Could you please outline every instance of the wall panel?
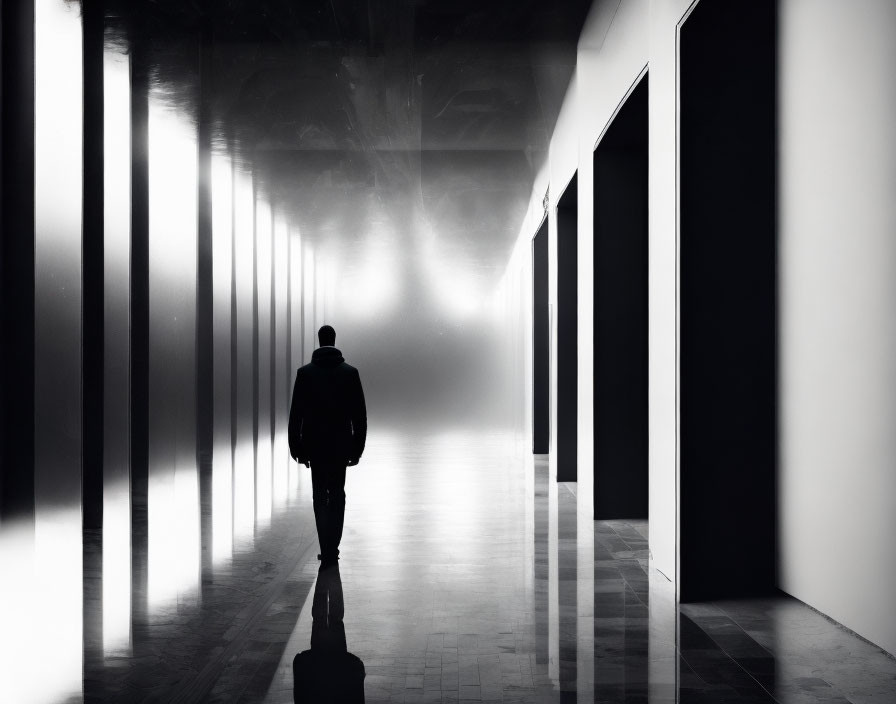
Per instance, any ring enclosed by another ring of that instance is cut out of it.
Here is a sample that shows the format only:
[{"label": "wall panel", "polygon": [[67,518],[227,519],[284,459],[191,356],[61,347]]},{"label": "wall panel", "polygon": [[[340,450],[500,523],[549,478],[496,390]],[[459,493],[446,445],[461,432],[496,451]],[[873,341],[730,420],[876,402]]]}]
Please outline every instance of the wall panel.
[{"label": "wall panel", "polygon": [[254,415],[255,391],[253,361],[254,339],[254,304],[255,198],[252,175],[237,168],[234,175],[234,257],[235,297],[234,310],[235,320],[234,370],[235,398],[234,417],[234,525],[235,537],[251,537],[255,519],[255,478]]},{"label": "wall panel", "polygon": [[131,207],[130,178],[131,160],[130,65],[129,56],[108,45],[104,52],[104,209],[103,288],[104,292],[103,387],[103,647],[105,654],[127,652],[130,645],[131,533],[130,468],[130,319]]},{"label": "wall panel", "polygon": [[148,434],[148,597],[151,610],[161,609],[171,600],[192,593],[199,583],[200,558],[199,493],[197,458],[196,413],[197,208],[197,138],[194,119],[171,105],[163,91],[154,87],[149,96],[148,130],[149,158],[149,221]]},{"label": "wall panel", "polygon": [[234,177],[232,161],[225,154],[213,153],[211,166],[212,190],[212,317],[213,413],[212,520],[212,564],[220,564],[231,556],[233,541],[233,426],[232,389],[232,334],[234,214]]},{"label": "wall panel", "polygon": [[83,569],[81,532],[82,426],[81,368],[82,364],[82,229],[83,147],[82,32],[79,7],[60,0],[40,0],[35,4],[34,194],[34,561],[32,646],[52,641],[54,654],[52,677],[41,676],[32,664],[30,687],[35,701],[62,698],[81,693],[82,645],[82,591]]},{"label": "wall panel", "polygon": [[779,493],[779,587],[896,654],[896,621],[892,617],[896,585],[896,555],[891,546],[896,531],[896,435],[896,317],[892,314],[896,293],[896,177],[896,87],[891,74],[896,61],[896,4],[883,0],[842,3],[829,0],[784,0],[781,4],[779,94],[780,312],[781,436]]}]

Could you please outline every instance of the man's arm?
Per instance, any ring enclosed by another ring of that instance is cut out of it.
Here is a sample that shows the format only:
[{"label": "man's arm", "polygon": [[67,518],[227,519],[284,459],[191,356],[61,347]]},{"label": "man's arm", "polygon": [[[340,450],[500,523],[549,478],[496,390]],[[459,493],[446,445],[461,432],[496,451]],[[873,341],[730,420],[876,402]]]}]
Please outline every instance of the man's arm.
[{"label": "man's arm", "polygon": [[351,459],[351,464],[357,464],[365,448],[367,432],[367,416],[365,399],[359,373],[355,370],[352,385],[351,412],[351,419],[353,434],[354,455]]},{"label": "man's arm", "polygon": [[307,459],[305,455],[302,439],[302,427],[304,418],[303,397],[301,386],[301,377],[297,372],[294,384],[289,416],[288,431],[288,440],[291,456],[301,463],[306,463]]}]

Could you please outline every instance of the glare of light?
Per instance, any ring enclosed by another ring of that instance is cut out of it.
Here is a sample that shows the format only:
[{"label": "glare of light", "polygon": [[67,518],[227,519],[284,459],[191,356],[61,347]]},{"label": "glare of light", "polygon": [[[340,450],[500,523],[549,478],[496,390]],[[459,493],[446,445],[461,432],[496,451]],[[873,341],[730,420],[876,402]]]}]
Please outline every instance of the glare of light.
[{"label": "glare of light", "polygon": [[102,563],[102,590],[103,594],[102,611],[103,650],[105,657],[130,655],[131,649],[131,514],[129,482],[123,481],[114,486],[106,486],[104,493]]},{"label": "glare of light", "polygon": [[482,316],[490,310],[490,292],[482,291],[482,284],[471,269],[471,264],[440,249],[437,244],[435,238],[429,238],[423,245],[424,251],[421,260],[424,269],[425,281],[440,310],[450,317],[459,320]]},{"label": "glare of light", "polygon": [[270,521],[272,510],[272,483],[271,394],[272,390],[271,377],[271,314],[273,229],[271,205],[262,198],[256,204],[256,247],[257,267],[256,271],[257,293],[258,347],[258,433],[256,449],[256,526],[264,526]]},{"label": "glare of light", "polygon": [[38,689],[39,683],[39,634],[35,629],[35,617],[42,615],[36,600],[35,583],[34,540],[32,526],[22,522],[13,523],[6,521],[0,524],[0,622],[3,626],[0,632],[0,702],[36,702],[40,700]]},{"label": "glare of light", "polygon": [[[402,541],[408,537],[402,534],[402,526],[394,518],[381,511],[381,507],[387,505],[400,505],[407,500],[408,483],[403,474],[406,464],[408,445],[404,436],[381,429],[372,429],[368,437],[365,451],[358,468],[348,468],[346,493],[350,498],[352,510],[356,507],[360,515],[380,518],[366,520],[364,524],[364,541],[377,546],[377,561],[384,566],[390,566],[402,558]],[[307,480],[310,485],[310,471],[306,470]]]},{"label": "glare of light", "polygon": [[356,318],[364,320],[383,315],[396,305],[403,290],[402,272],[393,251],[378,242],[376,237],[367,237],[358,250],[353,250],[345,256],[335,258],[328,263],[327,269],[332,287],[330,291],[331,295],[337,293],[336,285],[338,284],[338,300],[342,304],[339,309],[340,317],[349,319]]},{"label": "glare of light", "polygon": [[215,417],[212,480],[212,564],[219,565],[231,557],[233,544],[233,474],[231,420],[231,309],[233,250],[233,164],[225,154],[213,154],[211,163],[213,270],[213,291],[214,307],[213,334],[214,346],[213,361]]},{"label": "glare of light", "polygon": [[[40,511],[33,522],[5,521],[0,527],[0,683],[0,701],[21,704],[38,704],[55,701],[78,701],[82,698],[83,608],[83,572],[80,510],[54,508]],[[49,653],[53,667],[47,667]]]},{"label": "glare of light", "polygon": [[186,468],[178,468],[170,472],[159,471],[150,475],[148,493],[148,556],[147,599],[150,609],[157,612],[163,612],[194,595],[194,591],[198,585],[200,564],[199,506],[198,479],[196,472]]},{"label": "glare of light", "polygon": [[35,680],[36,701],[68,700],[72,695],[79,696],[82,688],[81,681],[83,658],[83,580],[81,514],[80,507],[73,509],[48,508],[38,512],[35,518],[35,568],[34,611],[30,613],[37,649],[31,655],[36,658],[52,643],[52,672],[45,667],[34,673]]},{"label": "glare of light", "polygon": [[233,476],[234,488],[233,503],[234,537],[238,538],[252,535],[255,519],[255,456],[252,441],[251,411],[253,400],[254,387],[251,356],[253,316],[252,306],[254,283],[254,254],[255,200],[252,176],[241,171],[236,171],[234,185],[234,213],[236,312],[236,372],[236,407],[232,410],[236,417],[236,431]]}]

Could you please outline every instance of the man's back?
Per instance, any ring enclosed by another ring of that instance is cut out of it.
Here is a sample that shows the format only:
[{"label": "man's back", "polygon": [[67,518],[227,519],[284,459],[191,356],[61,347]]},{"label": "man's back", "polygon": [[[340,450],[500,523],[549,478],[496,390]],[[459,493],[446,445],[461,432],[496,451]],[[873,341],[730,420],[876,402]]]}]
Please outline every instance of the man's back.
[{"label": "man's back", "polygon": [[291,454],[301,462],[317,460],[342,460],[350,464],[356,463],[364,449],[367,427],[365,402],[358,370],[345,362],[340,350],[333,346],[323,346],[313,352],[312,361],[298,370],[293,393],[289,424],[289,441]]}]

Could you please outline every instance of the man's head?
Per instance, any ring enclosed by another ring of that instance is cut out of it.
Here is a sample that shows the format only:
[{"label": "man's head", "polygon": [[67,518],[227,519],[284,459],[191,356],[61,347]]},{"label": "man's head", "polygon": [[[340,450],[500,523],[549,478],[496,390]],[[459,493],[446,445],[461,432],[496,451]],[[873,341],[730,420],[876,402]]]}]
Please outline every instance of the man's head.
[{"label": "man's head", "polygon": [[334,346],[335,344],[336,334],[334,328],[328,325],[324,325],[319,329],[318,334],[319,342],[320,346]]}]

